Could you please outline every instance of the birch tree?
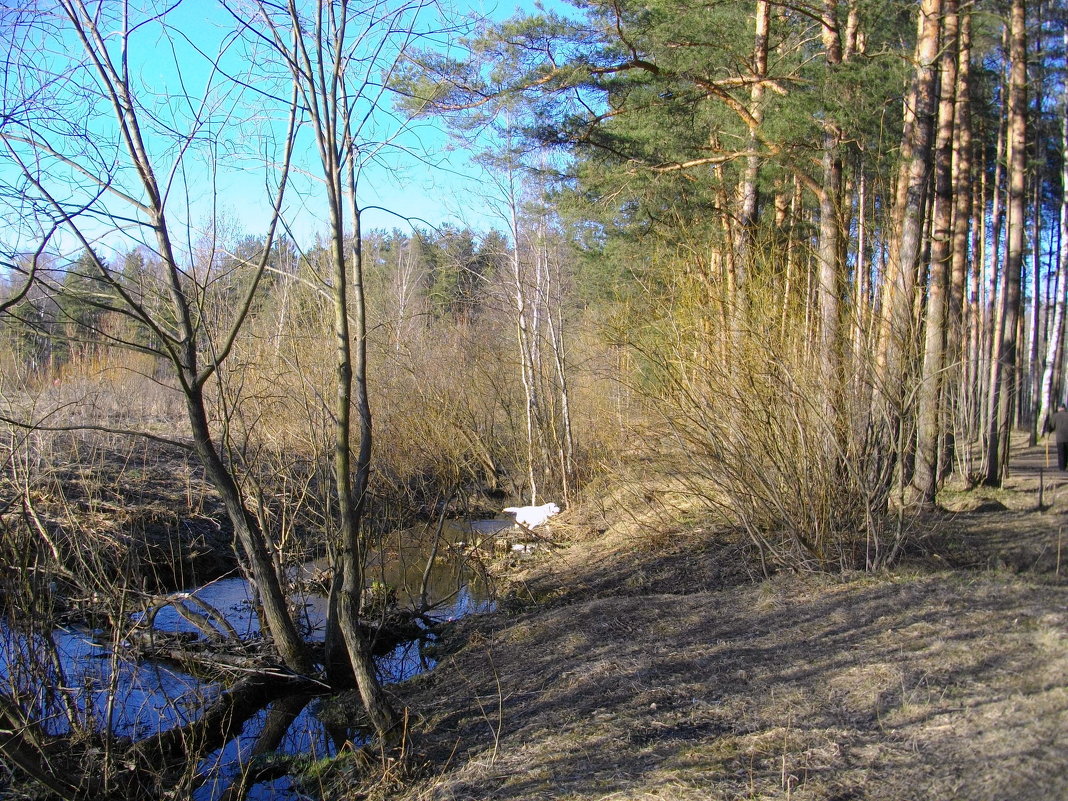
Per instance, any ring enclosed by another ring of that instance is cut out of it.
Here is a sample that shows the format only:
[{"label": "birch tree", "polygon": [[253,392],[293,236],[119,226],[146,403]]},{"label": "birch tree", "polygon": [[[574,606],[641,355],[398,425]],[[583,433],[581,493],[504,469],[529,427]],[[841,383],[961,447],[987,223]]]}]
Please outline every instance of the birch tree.
[{"label": "birch tree", "polygon": [[[1057,271],[1054,283],[1054,304],[1048,339],[1049,353],[1044,367],[1038,401],[1038,425],[1044,425],[1056,400],[1053,396],[1055,389],[1054,377],[1063,358],[1066,297],[1068,293],[1068,193],[1063,193],[1061,200],[1059,219],[1059,229],[1060,248]],[[1068,83],[1066,83],[1062,96],[1061,143],[1063,151],[1068,154]],[[1068,187],[1068,157],[1062,163],[1061,187]],[[1062,34],[1064,47],[1068,53],[1068,25]]]}]

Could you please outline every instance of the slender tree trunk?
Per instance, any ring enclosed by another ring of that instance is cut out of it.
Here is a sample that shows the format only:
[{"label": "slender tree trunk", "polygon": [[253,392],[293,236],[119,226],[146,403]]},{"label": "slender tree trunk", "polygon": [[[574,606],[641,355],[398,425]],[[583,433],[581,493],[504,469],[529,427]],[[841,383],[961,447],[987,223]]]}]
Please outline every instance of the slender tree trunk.
[{"label": "slender tree trunk", "polygon": [[[1029,395],[1026,413],[1028,428],[1028,444],[1032,447],[1037,444],[1041,424],[1039,414],[1041,386],[1045,360],[1048,356],[1043,310],[1045,305],[1041,290],[1042,285],[1042,191],[1044,172],[1042,163],[1043,149],[1039,137],[1034,137],[1034,160],[1032,218],[1032,315],[1030,331],[1031,340],[1028,384]],[[1043,81],[1040,74],[1034,82],[1034,106],[1036,119],[1044,105]],[[1040,34],[1034,41],[1034,59],[1039,69],[1043,68],[1043,39]],[[1044,20],[1044,0],[1037,0],[1035,19]]]},{"label": "slender tree trunk", "polygon": [[[397,728],[400,718],[386,697],[376,674],[368,638],[360,624],[361,597],[365,583],[364,567],[366,558],[362,532],[370,476],[373,432],[367,371],[367,320],[363,274],[362,236],[359,210],[356,204],[354,165],[350,165],[349,200],[353,221],[351,262],[355,324],[355,355],[347,354],[348,334],[346,296],[341,292],[335,292],[335,309],[339,350],[338,410],[340,419],[344,402],[345,431],[338,423],[336,466],[341,517],[342,549],[341,558],[342,578],[337,605],[340,626],[361,700],[381,742],[388,745],[396,742],[401,735]],[[353,386],[359,425],[359,445],[354,476],[349,471],[349,425],[347,408]],[[344,288],[344,249],[341,228],[334,247],[340,246],[341,268],[334,274]]]},{"label": "slender tree trunk", "polygon": [[[1068,191],[1062,194],[1059,234],[1059,255],[1053,295],[1055,300],[1048,339],[1049,345],[1049,355],[1045,363],[1039,395],[1038,425],[1044,425],[1059,398],[1054,398],[1055,386],[1054,377],[1063,354],[1066,296],[1068,292]],[[1068,85],[1063,89],[1062,129],[1062,151],[1068,154]],[[1062,187],[1068,187],[1068,157],[1062,163]],[[1068,26],[1063,33],[1064,46],[1068,49]]]},{"label": "slender tree trunk", "polygon": [[942,428],[941,399],[946,351],[947,304],[950,284],[953,201],[952,157],[955,119],[955,94],[957,87],[957,0],[944,0],[941,53],[941,93],[934,156],[934,194],[928,294],[921,382],[918,393],[917,434],[917,452],[914,485],[918,491],[920,505],[933,506],[939,481],[938,461],[940,437]]},{"label": "slender tree trunk", "polygon": [[302,673],[311,673],[311,665],[304,643],[297,631],[271,555],[267,547],[264,535],[254,517],[247,509],[232,474],[219,456],[211,439],[210,428],[201,389],[187,391],[186,404],[197,455],[204,467],[207,480],[220,495],[235,530],[235,535],[249,562],[251,574],[261,601],[266,631],[270,633],[284,663],[292,669]]},{"label": "slender tree trunk", "polygon": [[564,328],[562,310],[558,305],[555,320],[551,309],[547,315],[557,379],[559,386],[560,405],[561,446],[559,450],[563,496],[565,504],[570,504],[571,496],[571,481],[575,463],[575,450],[568,376],[565,358],[565,350],[563,332]]},{"label": "slender tree trunk", "polygon": [[[352,126],[359,125],[354,109],[367,100],[358,84],[356,96],[349,96],[351,59],[349,54],[355,40],[367,33],[358,27],[367,19],[350,17],[350,6],[318,0],[316,12],[304,17],[293,3],[284,9],[270,3],[259,3],[259,21],[269,29],[274,45],[289,66],[300,95],[319,156],[328,215],[330,254],[330,284],[335,344],[335,382],[333,468],[339,516],[327,635],[327,667],[335,681],[342,674],[342,643],[362,701],[381,743],[391,746],[398,735],[398,716],[384,696],[373,667],[367,635],[361,626],[360,608],[364,582],[365,551],[362,528],[371,464],[372,424],[367,375],[367,326],[364,300],[362,247],[357,190],[359,142]],[[355,465],[352,461],[352,406],[357,410],[360,440]],[[389,31],[383,37],[401,33],[397,17],[387,14],[375,21]],[[346,204],[352,219],[352,258],[345,241]],[[350,325],[349,311],[355,312],[355,331]],[[350,309],[350,267],[353,308]]]},{"label": "slender tree trunk", "polygon": [[966,347],[967,327],[965,310],[968,305],[966,294],[969,262],[975,260],[975,254],[969,252],[969,238],[973,199],[970,82],[971,34],[971,10],[958,11],[959,20],[957,73],[954,132],[951,175],[953,184],[952,253],[946,344],[947,362],[943,416],[944,443],[942,465],[943,476],[950,471],[954,462],[957,434],[965,429],[965,421],[961,411],[961,400],[965,393],[966,363],[970,364]]},{"label": "slender tree trunk", "polygon": [[[101,92],[99,99],[110,107],[118,138],[115,156],[139,185],[139,190],[127,187],[138,199],[116,192],[131,203],[130,217],[116,216],[112,218],[122,229],[133,222],[153,231],[171,302],[171,322],[158,321],[134,294],[98,262],[100,273],[131,315],[154,334],[169,359],[184,398],[197,456],[202,460],[208,480],[220,494],[263,603],[263,628],[274,640],[283,661],[291,669],[303,673],[311,667],[297,632],[271,555],[269,539],[247,507],[230,466],[225,463],[215,442],[204,396],[204,385],[221,369],[249,313],[272,246],[286,183],[295,117],[291,116],[282,173],[268,230],[265,250],[245,294],[234,305],[230,331],[213,345],[213,355],[201,365],[198,350],[208,336],[196,311],[202,308],[196,283],[183,268],[175,251],[167,213],[168,196],[157,179],[156,166],[142,130],[143,119],[156,121],[133,89],[126,60],[132,32],[128,29],[106,32],[99,25],[100,19],[81,0],[62,0],[55,9],[65,15],[70,24],[70,43],[80,42],[86,58],[86,68],[93,73]],[[81,237],[75,224],[71,233]],[[185,139],[181,150],[193,142]]]},{"label": "slender tree trunk", "polygon": [[863,310],[864,318],[858,318],[861,330],[868,330],[868,316],[871,312],[870,305],[872,299],[871,292],[872,284],[869,254],[868,223],[867,211],[868,203],[868,179],[860,164],[857,164],[857,190],[856,209],[857,227],[856,250],[856,268],[854,302],[859,314]]},{"label": "slender tree trunk", "polygon": [[[855,274],[853,278],[853,322],[854,328],[852,342],[853,351],[857,356],[868,353],[871,324],[875,311],[872,306],[871,261],[869,257],[868,216],[868,178],[863,169],[863,164],[857,163],[856,211],[857,229],[855,261]],[[858,388],[870,386],[870,364],[866,358],[856,358],[852,377]]]},{"label": "slender tree trunk", "polygon": [[[739,224],[735,233],[736,267],[736,282],[740,291],[744,293],[747,274],[750,268],[753,232],[757,217],[758,199],[757,185],[761,159],[756,153],[759,143],[755,130],[750,130],[748,143],[749,153],[739,187]],[[763,99],[765,91],[764,81],[767,76],[769,23],[770,17],[768,0],[756,0],[754,26],[753,70],[749,112],[758,124],[763,120]],[[735,301],[742,300],[736,296]]]},{"label": "slender tree trunk", "polygon": [[167,269],[173,308],[183,335],[177,367],[197,456],[204,466],[206,478],[220,494],[239,543],[249,562],[250,571],[261,601],[266,631],[271,635],[285,664],[295,671],[307,673],[312,669],[305,646],[296,629],[276,566],[269,550],[266,535],[246,505],[231,469],[224,463],[214,442],[204,397],[203,386],[209,374],[198,370],[197,331],[193,324],[190,304],[172,248],[164,215],[161,208],[156,215],[157,238],[162,256]]},{"label": "slender tree trunk", "polygon": [[792,296],[795,291],[797,264],[798,238],[796,232],[800,226],[801,202],[801,187],[799,181],[795,175],[792,180],[788,209],[785,221],[786,233],[786,246],[785,273],[781,314],[781,328],[784,335],[787,330],[789,323],[789,313],[792,302]]},{"label": "slender tree trunk", "polygon": [[[890,240],[886,274],[884,278],[879,349],[880,382],[888,396],[899,395],[904,388],[900,383],[905,374],[905,364],[913,337],[914,324],[912,312],[915,292],[916,265],[921,251],[932,135],[932,117],[935,106],[936,73],[941,9],[941,0],[923,0],[920,7],[919,29],[915,55],[916,71],[905,102],[900,168],[897,180],[891,225],[894,233]],[[892,405],[901,403],[898,397]]]},{"label": "slender tree trunk", "polygon": [[820,339],[819,356],[822,373],[828,380],[825,408],[829,421],[836,419],[842,376],[841,353],[841,311],[840,307],[841,287],[838,204],[842,178],[842,162],[838,155],[837,134],[829,132],[824,135],[822,166],[822,191],[819,197],[820,216],[817,255],[819,267],[818,291],[820,315]]},{"label": "slender tree trunk", "polygon": [[1017,361],[1017,331],[1019,316],[1021,273],[1025,240],[1027,79],[1026,72],[1026,18],[1024,0],[1013,0],[1010,15],[1010,70],[1008,104],[1008,190],[1005,267],[1001,331],[991,390],[996,404],[990,422],[985,482],[989,485],[1000,486],[1007,473],[1009,461],[1009,444],[1013,418],[1014,383]]},{"label": "slender tree trunk", "polygon": [[[841,134],[835,123],[826,122],[823,133],[822,178],[819,196],[819,226],[817,253],[819,274],[817,287],[820,317],[819,359],[822,373],[827,379],[823,401],[825,419],[832,429],[828,444],[828,453],[834,453],[834,441],[840,432],[841,397],[843,389],[841,313],[842,280],[839,207],[843,176],[842,160],[839,153]],[[842,46],[837,17],[837,0],[825,0],[822,15],[822,37],[828,69],[834,71],[842,62]]]},{"label": "slender tree trunk", "polygon": [[539,400],[535,383],[535,373],[531,350],[527,302],[523,279],[522,264],[520,252],[518,211],[516,207],[517,201],[512,203],[511,214],[511,222],[514,245],[512,257],[513,301],[515,305],[516,323],[516,340],[520,358],[521,382],[524,389],[525,407],[526,460],[531,505],[537,504],[539,488],[537,456],[538,408]]},{"label": "slender tree trunk", "polygon": [[971,266],[970,286],[966,309],[968,336],[968,370],[964,387],[965,395],[963,400],[966,416],[965,420],[968,442],[972,443],[978,441],[980,434],[980,403],[982,396],[982,351],[984,339],[982,324],[984,317],[984,268],[986,256],[985,234],[987,229],[985,222],[985,171],[978,169],[978,181],[973,181],[971,206],[972,228]]},{"label": "slender tree trunk", "polygon": [[[984,374],[983,411],[981,423],[986,449],[984,459],[989,461],[989,444],[987,440],[996,403],[993,385],[996,370],[997,350],[1001,337],[1003,297],[1002,277],[1003,273],[1002,239],[1005,217],[1002,195],[1005,183],[1005,159],[1008,134],[1008,103],[1003,103],[998,125],[998,133],[996,142],[994,179],[991,189],[991,205],[987,303],[984,312],[984,330],[989,335],[983,350]],[[1003,51],[1008,52],[1007,27],[1002,33]],[[1002,87],[1002,98],[1008,94],[1008,82],[1006,78]]]},{"label": "slender tree trunk", "polygon": [[1045,343],[1046,328],[1043,321],[1044,311],[1046,305],[1042,297],[1041,219],[1042,215],[1041,184],[1041,167],[1037,167],[1033,182],[1032,220],[1032,295],[1030,329],[1030,352],[1027,387],[1028,393],[1025,420],[1021,421],[1028,427],[1028,444],[1031,448],[1037,444],[1039,433],[1039,412],[1042,375],[1047,354]]}]

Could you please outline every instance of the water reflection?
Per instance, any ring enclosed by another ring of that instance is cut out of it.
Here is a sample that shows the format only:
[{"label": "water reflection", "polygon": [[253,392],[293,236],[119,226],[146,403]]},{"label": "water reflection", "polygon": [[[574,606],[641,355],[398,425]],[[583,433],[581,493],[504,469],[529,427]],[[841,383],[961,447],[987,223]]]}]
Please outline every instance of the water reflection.
[{"label": "water reflection", "polygon": [[[446,620],[493,610],[492,590],[478,560],[484,552],[490,552],[497,533],[510,526],[510,521],[487,520],[474,522],[448,521],[438,530],[432,527],[418,527],[396,532],[387,537],[369,554],[367,572],[369,581],[378,583],[394,592],[398,608],[410,610],[426,610],[427,616],[435,620]],[[190,592],[198,598],[221,612],[242,637],[254,637],[259,631],[252,588],[244,578],[232,577],[214,581]],[[325,631],[326,597],[320,589],[330,571],[330,560],[322,558],[307,562],[291,572],[298,588],[290,597],[298,612],[298,623],[311,641],[322,641]],[[155,628],[169,632],[199,633],[198,629],[171,607],[164,607],[155,614]]]},{"label": "water reflection", "polygon": [[[48,734],[65,734],[77,723],[135,740],[192,722],[221,692],[220,686],[200,680],[172,666],[145,661],[133,662],[95,639],[92,631],[58,628],[49,637],[2,629],[0,671],[32,719],[41,720]],[[510,521],[482,521],[412,529],[387,536],[369,558],[368,578],[391,590],[400,608],[425,611],[427,620],[443,621],[493,609],[492,591],[478,562],[481,547],[492,552],[492,540]],[[198,785],[192,796],[199,801],[223,801],[239,797],[242,781],[253,783],[247,797],[261,801],[299,797],[287,776],[261,777],[250,769],[258,755],[271,752],[320,758],[333,755],[354,732],[331,729],[316,716],[317,703],[304,696],[278,699],[248,720],[239,735],[200,762]],[[252,587],[241,577],[218,580],[190,592],[219,611],[242,638],[254,638],[260,633]],[[426,653],[429,637],[403,643],[376,661],[384,682],[399,682],[433,667],[435,661]],[[305,580],[292,597],[310,640],[322,640],[325,628],[326,598]],[[170,605],[154,612],[153,627],[164,632],[204,635]],[[319,575],[328,567],[324,560],[299,567],[297,574]]]},{"label": "water reflection", "polygon": [[48,636],[17,631],[4,626],[0,631],[4,643],[0,651],[0,671],[30,719],[40,721],[46,735],[68,734],[75,726],[82,728],[109,729],[119,735],[136,739],[155,732],[186,724],[195,719],[200,709],[217,697],[220,688],[167,665],[129,661],[118,656],[95,639],[92,632],[75,628],[59,628]]},{"label": "water reflection", "polygon": [[292,778],[284,773],[272,775],[270,763],[259,763],[257,759],[271,753],[305,756],[314,760],[336,755],[348,734],[333,731],[316,716],[316,699],[301,695],[279,699],[258,713],[245,724],[240,735],[201,761],[197,771],[206,779],[193,793],[193,801],[226,801],[244,796],[255,801],[287,801],[304,797],[297,793]]}]

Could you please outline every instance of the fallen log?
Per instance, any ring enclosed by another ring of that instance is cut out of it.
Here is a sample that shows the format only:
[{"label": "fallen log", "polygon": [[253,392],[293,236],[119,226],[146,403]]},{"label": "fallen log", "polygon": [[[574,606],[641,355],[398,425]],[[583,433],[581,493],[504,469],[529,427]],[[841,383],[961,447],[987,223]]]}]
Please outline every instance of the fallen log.
[{"label": "fallen log", "polygon": [[[279,670],[266,652],[260,652],[244,640],[208,641],[198,639],[196,633],[164,632],[138,627],[125,634],[122,643],[126,657],[132,660],[145,660],[171,664],[199,677],[215,680],[227,675],[244,674],[280,675]],[[287,671],[283,675],[293,675]]]}]

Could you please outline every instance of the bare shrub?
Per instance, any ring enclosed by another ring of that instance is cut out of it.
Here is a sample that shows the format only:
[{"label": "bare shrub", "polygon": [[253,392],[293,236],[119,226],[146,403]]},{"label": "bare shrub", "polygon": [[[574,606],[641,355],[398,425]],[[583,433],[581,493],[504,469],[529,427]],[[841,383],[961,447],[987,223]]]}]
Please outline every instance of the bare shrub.
[{"label": "bare shrub", "polygon": [[76,409],[83,419],[101,425],[111,423],[127,428],[155,430],[168,434],[185,434],[187,427],[182,396],[155,356],[114,348],[102,348],[70,359],[57,373],[48,392],[55,406]]},{"label": "bare shrub", "polygon": [[808,569],[842,569],[877,565],[891,558],[900,542],[892,542],[888,552],[883,533],[886,513],[889,462],[879,448],[870,411],[869,391],[862,385],[836,389],[834,377],[822,374],[806,341],[789,340],[776,320],[776,305],[751,298],[747,327],[713,327],[705,307],[691,315],[692,325],[674,322],[635,347],[641,363],[641,388],[651,408],[645,438],[674,446],[662,448],[659,466],[710,509],[722,525],[747,533],[766,572],[776,568]]},{"label": "bare shrub", "polygon": [[439,321],[381,367],[383,379],[377,393],[382,435],[381,446],[377,459],[385,480],[395,482],[396,489],[407,488],[424,505],[428,497],[438,495],[431,487],[482,486],[495,492],[500,482],[516,472],[515,413],[519,403],[501,355],[489,333]]},{"label": "bare shrub", "polygon": [[27,539],[15,552],[33,554],[39,571],[62,579],[75,596],[103,598],[132,587],[145,592],[178,587],[216,577],[234,566],[230,530],[215,520],[223,516],[185,450],[145,440],[134,440],[120,434],[91,430],[76,432],[8,428],[3,449],[4,462],[0,485],[8,502],[3,517],[5,536]]},{"label": "bare shrub", "polygon": [[[368,518],[378,530],[407,526],[445,512],[459,516],[502,506],[499,495],[523,495],[526,453],[525,407],[514,344],[514,322],[509,312],[488,302],[475,318],[433,317],[414,304],[398,326],[396,310],[381,298],[372,297],[369,357],[371,404],[376,430]],[[268,303],[240,334],[229,362],[221,368],[212,403],[225,425],[230,463],[241,467],[244,490],[251,505],[269,518],[280,545],[286,552],[292,535],[283,528],[291,522],[311,532],[328,530],[331,511],[328,482],[317,465],[329,464],[333,441],[330,398],[323,395],[333,376],[331,314],[320,294],[316,260],[309,255],[284,286],[284,302]],[[575,358],[571,376],[575,445],[572,470],[576,489],[595,474],[608,452],[618,448],[626,435],[631,401],[626,385],[616,380],[616,372],[625,361],[623,350],[603,343],[591,324],[576,321],[573,334]],[[564,490],[554,461],[539,481],[547,498],[560,499]],[[451,509],[440,508],[448,497]]]}]

